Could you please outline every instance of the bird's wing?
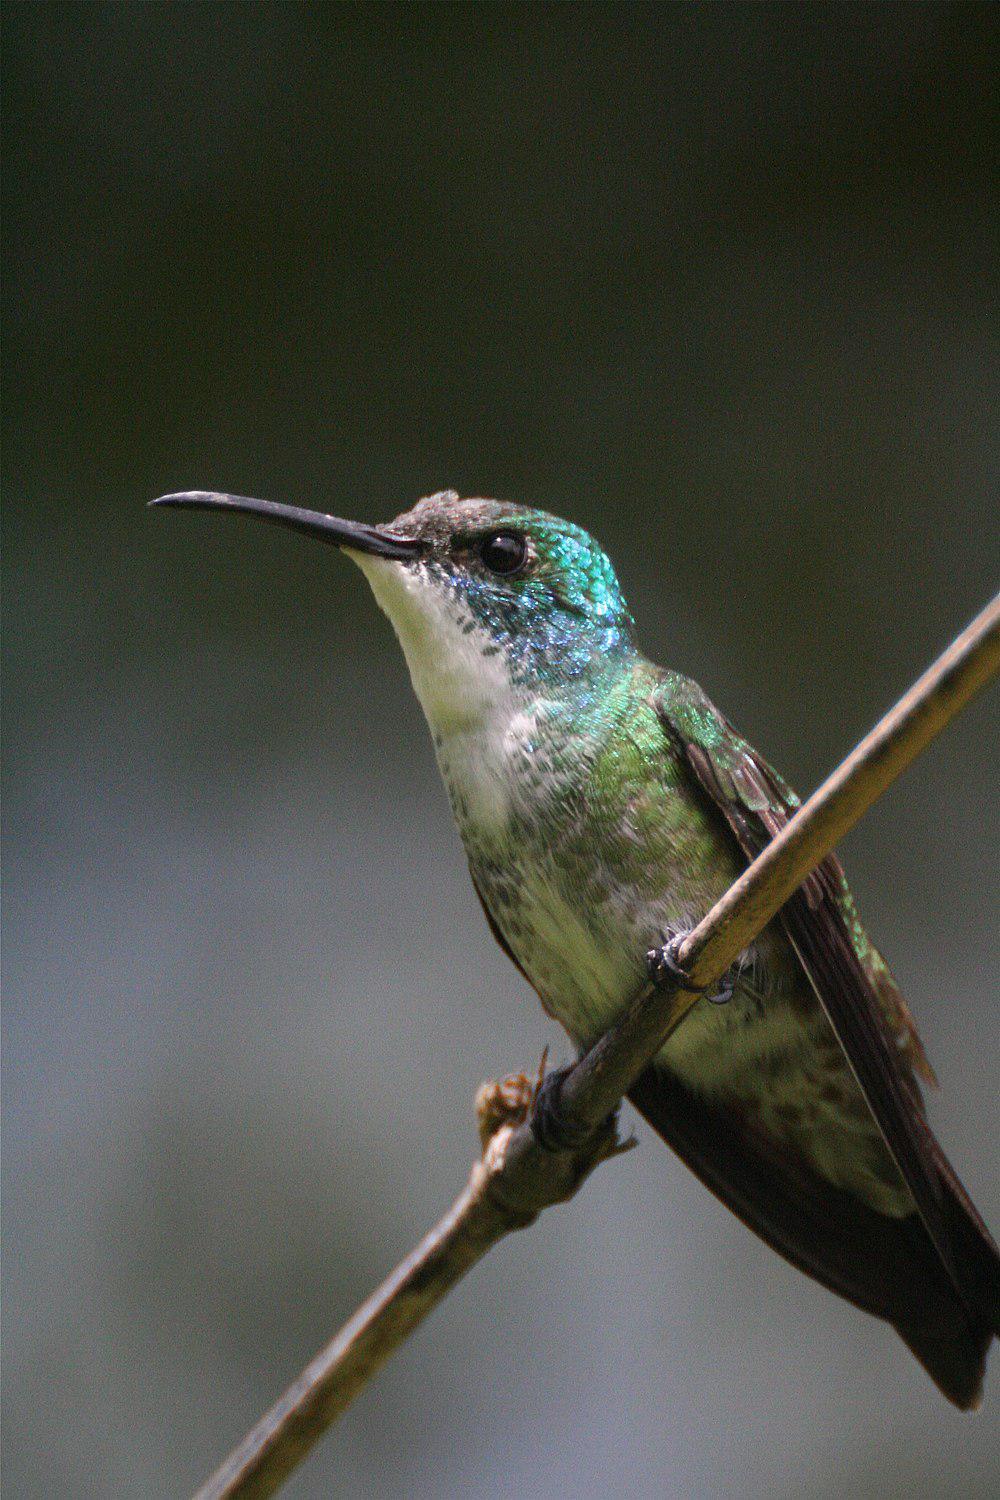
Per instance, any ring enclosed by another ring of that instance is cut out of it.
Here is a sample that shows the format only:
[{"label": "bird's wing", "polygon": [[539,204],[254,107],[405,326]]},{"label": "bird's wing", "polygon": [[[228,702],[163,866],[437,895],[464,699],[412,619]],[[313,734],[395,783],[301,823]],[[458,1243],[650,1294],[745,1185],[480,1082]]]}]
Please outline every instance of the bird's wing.
[{"label": "bird's wing", "polygon": [[[786,904],[778,916],[845,1054],[868,1105],[946,1269],[959,1286],[962,1281],[954,1261],[950,1181],[954,1176],[927,1124],[914,1069],[929,1081],[933,1078],[905,1001],[861,926],[840,863],[831,855],[818,867]],[[799,801],[784,781],[729,724],[694,681],[668,673],[654,696],[656,710],[676,752],[685,760],[699,786],[723,816],[747,860],[751,861],[789,819]]]}]

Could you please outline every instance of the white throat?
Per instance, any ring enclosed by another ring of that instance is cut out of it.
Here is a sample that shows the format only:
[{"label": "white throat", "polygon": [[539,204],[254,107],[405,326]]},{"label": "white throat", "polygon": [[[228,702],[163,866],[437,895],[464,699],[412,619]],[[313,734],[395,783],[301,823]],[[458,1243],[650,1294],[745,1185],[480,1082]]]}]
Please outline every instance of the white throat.
[{"label": "white throat", "polygon": [[377,603],[390,620],[402,646],[415,691],[436,738],[477,731],[499,715],[508,717],[515,709],[515,693],[502,654],[483,654],[491,644],[484,629],[473,619],[460,600],[429,581],[423,570],[371,555],[350,552],[351,556],[368,579]]},{"label": "white throat", "polygon": [[414,688],[432,732],[441,769],[460,823],[470,815],[477,823],[495,825],[505,820],[515,788],[515,765],[535,723],[535,707],[514,687],[502,653],[483,654],[492,641],[459,600],[429,580],[422,569],[353,551],[349,554],[367,578],[377,602],[391,622],[402,646]]}]

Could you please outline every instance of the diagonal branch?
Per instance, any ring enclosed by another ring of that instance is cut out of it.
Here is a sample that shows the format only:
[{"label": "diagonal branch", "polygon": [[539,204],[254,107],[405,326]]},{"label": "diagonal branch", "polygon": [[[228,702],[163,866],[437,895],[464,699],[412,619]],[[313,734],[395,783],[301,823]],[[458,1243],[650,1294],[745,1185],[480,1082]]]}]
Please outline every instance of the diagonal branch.
[{"label": "diagonal branch", "polygon": [[[580,1144],[572,1149],[552,1150],[538,1142],[529,1118],[533,1092],[527,1082],[481,1091],[480,1120],[488,1139],[481,1162],[475,1162],[468,1184],[451,1209],[310,1364],[205,1485],[195,1500],[228,1500],[271,1495],[389,1357],[473,1264],[507,1233],[530,1224],[543,1208],[570,1197],[592,1168],[619,1149],[610,1117],[628,1089],[699,998],[694,990],[649,982],[637,993],[620,1019],[565,1076],[559,1093],[560,1119]],[[863,814],[940,731],[1000,669],[1000,596],[996,597],[936,661],[801,808],[681,944],[675,957],[698,991],[714,983]]]}]

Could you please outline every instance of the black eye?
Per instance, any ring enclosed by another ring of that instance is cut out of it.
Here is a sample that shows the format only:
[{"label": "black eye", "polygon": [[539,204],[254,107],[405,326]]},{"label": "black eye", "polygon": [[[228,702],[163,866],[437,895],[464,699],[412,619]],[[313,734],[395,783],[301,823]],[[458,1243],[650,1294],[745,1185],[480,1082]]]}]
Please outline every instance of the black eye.
[{"label": "black eye", "polygon": [[520,570],[524,564],[527,556],[527,543],[524,536],[515,532],[501,531],[492,534],[484,538],[479,545],[479,554],[485,566],[493,573],[504,575],[512,574]]}]

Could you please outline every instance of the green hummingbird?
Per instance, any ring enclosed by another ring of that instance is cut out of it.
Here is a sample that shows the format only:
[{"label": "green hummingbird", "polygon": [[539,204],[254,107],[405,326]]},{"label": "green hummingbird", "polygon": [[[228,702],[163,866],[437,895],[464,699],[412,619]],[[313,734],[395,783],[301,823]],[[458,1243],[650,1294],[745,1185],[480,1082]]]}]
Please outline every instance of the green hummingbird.
[{"label": "green hummingbird", "polygon": [[[494,937],[579,1048],[595,1042],[646,978],[648,959],[697,922],[794,811],[797,796],[688,677],[652,664],[638,648],[634,623],[608,556],[584,529],[540,510],[446,491],[424,499],[387,525],[369,526],[290,506],[209,491],[166,495],[153,504],[250,513],[334,544],[360,567],[398,636],[430,730],[475,886]],[[851,1302],[891,1323],[949,1400],[965,1410],[979,1403],[988,1347],[1000,1328],[1000,1255],[929,1126],[919,1084],[934,1079],[905,1001],[862,926],[840,866],[832,856],[821,865],[733,967],[716,994],[701,999],[629,1093],[639,1112],[711,1190],[756,1233],[793,1264]]]}]

